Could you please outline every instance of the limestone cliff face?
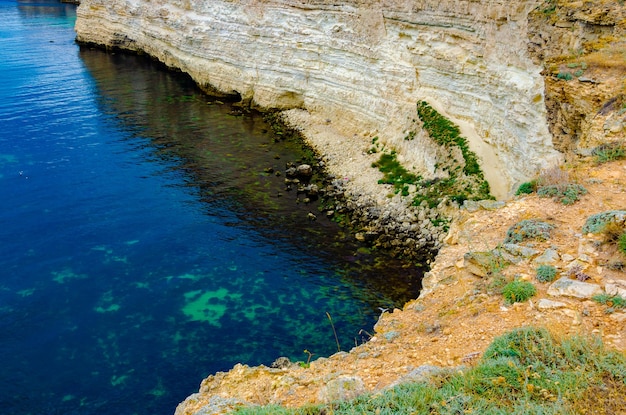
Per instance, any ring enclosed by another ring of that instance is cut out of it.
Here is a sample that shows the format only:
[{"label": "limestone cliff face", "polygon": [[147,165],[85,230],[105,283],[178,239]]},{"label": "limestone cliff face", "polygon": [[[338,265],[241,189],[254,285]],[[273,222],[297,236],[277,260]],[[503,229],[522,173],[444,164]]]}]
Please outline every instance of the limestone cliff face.
[{"label": "limestone cliff face", "polygon": [[416,102],[425,100],[460,126],[471,147],[481,158],[486,177],[497,197],[505,197],[520,183],[535,175],[542,168],[559,160],[548,129],[541,68],[530,58],[528,50],[528,15],[539,2],[524,0],[339,0],[83,0],[78,12],[76,27],[78,41],[145,52],[166,64],[188,73],[203,87],[227,93],[236,92],[256,106],[281,108],[303,108],[312,117],[329,122],[342,134],[363,136],[364,144],[374,136],[396,149],[404,162],[415,167],[425,176],[435,174],[437,152],[429,138],[420,129],[416,114]]}]

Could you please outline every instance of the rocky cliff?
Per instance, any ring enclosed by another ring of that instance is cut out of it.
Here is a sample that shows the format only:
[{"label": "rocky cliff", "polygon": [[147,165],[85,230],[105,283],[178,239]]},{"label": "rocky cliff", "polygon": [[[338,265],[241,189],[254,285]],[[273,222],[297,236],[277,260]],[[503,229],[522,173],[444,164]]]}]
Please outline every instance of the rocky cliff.
[{"label": "rocky cliff", "polygon": [[305,110],[304,115],[319,124],[331,124],[339,136],[357,136],[368,142],[374,135],[397,151],[404,163],[414,168],[425,177],[437,176],[438,152],[431,140],[421,131],[415,108],[417,102],[425,100],[460,126],[473,151],[478,154],[486,177],[495,195],[504,198],[520,183],[559,159],[552,142],[547,119],[542,68],[529,54],[529,14],[541,2],[522,0],[424,0],[418,1],[396,0],[379,1],[363,0],[334,1],[284,0],[209,1],[173,0],[84,0],[78,11],[76,28],[78,41],[144,52],[173,67],[188,73],[207,90],[240,95],[243,100],[262,107]]}]

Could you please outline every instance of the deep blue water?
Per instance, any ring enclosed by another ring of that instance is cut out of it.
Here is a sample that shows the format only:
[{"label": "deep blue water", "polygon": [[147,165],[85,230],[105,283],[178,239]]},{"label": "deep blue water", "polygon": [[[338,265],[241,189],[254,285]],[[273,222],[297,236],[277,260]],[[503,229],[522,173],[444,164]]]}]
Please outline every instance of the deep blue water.
[{"label": "deep blue water", "polygon": [[278,355],[305,360],[304,348],[320,356],[332,354],[337,347],[325,312],[331,313],[344,351],[363,339],[358,330],[370,330],[382,306],[398,305],[417,294],[416,271],[403,270],[400,263],[385,262],[356,245],[330,220],[309,221],[306,214],[316,206],[296,202],[297,195],[284,189],[284,177],[273,174],[288,163],[301,160],[305,152],[299,142],[278,139],[259,116],[233,116],[233,108],[201,94],[186,76],[168,72],[147,58],[77,47],[74,40],[75,7],[47,0],[36,2],[0,2],[0,319],[0,414],[172,414],[177,403],[196,390],[203,377],[237,363],[270,364]]}]

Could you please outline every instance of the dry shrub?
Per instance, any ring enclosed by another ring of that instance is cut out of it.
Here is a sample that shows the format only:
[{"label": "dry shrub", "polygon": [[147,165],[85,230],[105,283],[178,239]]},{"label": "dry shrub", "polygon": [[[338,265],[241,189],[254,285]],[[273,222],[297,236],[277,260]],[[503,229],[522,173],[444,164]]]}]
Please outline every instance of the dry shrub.
[{"label": "dry shrub", "polygon": [[615,378],[607,374],[604,377],[602,384],[593,384],[585,390],[580,398],[572,402],[572,408],[576,413],[585,414],[610,415],[623,415],[626,407],[626,385],[623,380]]},{"label": "dry shrub", "polygon": [[615,221],[612,221],[607,223],[604,227],[602,231],[603,238],[605,243],[610,244],[617,244],[620,238],[626,231],[626,229],[623,224],[619,223]]},{"label": "dry shrub", "polygon": [[538,179],[538,186],[555,186],[559,188],[563,188],[567,186],[570,182],[570,177],[568,172],[563,170],[558,166],[554,166],[542,170]]}]

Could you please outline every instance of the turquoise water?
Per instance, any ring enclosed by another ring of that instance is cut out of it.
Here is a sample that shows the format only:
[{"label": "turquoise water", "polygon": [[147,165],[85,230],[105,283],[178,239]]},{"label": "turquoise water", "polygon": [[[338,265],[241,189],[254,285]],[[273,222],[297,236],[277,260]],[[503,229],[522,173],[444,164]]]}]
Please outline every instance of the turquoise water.
[{"label": "turquoise water", "polygon": [[[200,93],[186,76],[168,72],[147,58],[79,48],[74,42],[75,7],[52,1],[0,3],[0,269],[0,414],[172,414],[177,403],[196,390],[203,377],[240,363],[269,365],[278,355],[305,360],[304,348],[324,357],[338,349],[325,312],[331,313],[343,351],[362,341],[361,328],[370,331],[382,307],[397,306],[418,294],[420,271],[352,244],[352,238],[317,211],[317,205],[298,202],[298,195],[285,189],[283,174],[286,163],[303,161],[307,151],[295,140],[280,140],[258,115],[240,115],[235,108]],[[318,214],[317,222],[306,219],[309,212]]]}]

